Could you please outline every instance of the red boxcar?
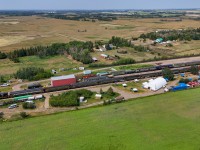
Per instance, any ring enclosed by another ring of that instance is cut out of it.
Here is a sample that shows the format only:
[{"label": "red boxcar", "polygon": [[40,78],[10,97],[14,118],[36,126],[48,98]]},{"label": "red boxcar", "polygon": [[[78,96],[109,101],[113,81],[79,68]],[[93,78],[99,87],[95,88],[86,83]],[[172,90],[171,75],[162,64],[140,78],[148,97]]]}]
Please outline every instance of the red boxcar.
[{"label": "red boxcar", "polygon": [[51,80],[51,85],[55,87],[56,86],[70,85],[71,84],[76,83],[76,77],[73,75],[66,75],[68,76],[64,76],[52,77]]}]

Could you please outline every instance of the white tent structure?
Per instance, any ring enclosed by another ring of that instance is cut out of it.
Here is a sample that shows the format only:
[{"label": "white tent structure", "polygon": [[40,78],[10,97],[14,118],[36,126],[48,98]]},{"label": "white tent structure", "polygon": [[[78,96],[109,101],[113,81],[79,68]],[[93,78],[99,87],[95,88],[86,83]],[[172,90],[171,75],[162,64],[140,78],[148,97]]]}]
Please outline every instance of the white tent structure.
[{"label": "white tent structure", "polygon": [[148,82],[143,83],[143,87],[146,88],[147,88],[153,91],[156,91],[162,88],[163,87],[165,87],[167,83],[165,79],[161,77],[159,77],[153,80],[151,80],[147,83]]}]

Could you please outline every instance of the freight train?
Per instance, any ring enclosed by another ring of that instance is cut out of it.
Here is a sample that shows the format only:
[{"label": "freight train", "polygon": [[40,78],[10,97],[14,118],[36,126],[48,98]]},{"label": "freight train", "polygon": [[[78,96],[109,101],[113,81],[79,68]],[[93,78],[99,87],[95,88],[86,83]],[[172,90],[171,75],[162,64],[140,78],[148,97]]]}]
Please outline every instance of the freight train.
[{"label": "freight train", "polygon": [[136,69],[132,70],[128,70],[114,71],[110,72],[110,74],[114,75],[112,76],[117,76],[121,75],[130,74],[142,72],[146,72],[151,71],[161,70],[165,68],[177,68],[189,66],[196,65],[200,65],[200,61],[192,61],[194,62],[179,63],[174,64],[160,65],[151,67]]},{"label": "freight train", "polygon": [[[26,95],[33,94],[46,93],[60,91],[64,90],[80,88],[85,87],[98,85],[105,84],[114,83],[122,81],[128,81],[136,79],[149,78],[160,76],[162,76],[162,70],[153,70],[155,71],[144,72],[134,73],[132,74],[128,73],[111,78],[107,76],[97,77],[89,78],[85,80],[82,82],[75,83],[70,85],[61,86],[53,87],[46,87],[42,88],[28,89],[19,91],[15,91],[6,93],[0,93],[0,98],[3,99]],[[185,66],[187,67],[173,68],[171,69],[175,75],[176,74],[190,71],[190,66]]]}]

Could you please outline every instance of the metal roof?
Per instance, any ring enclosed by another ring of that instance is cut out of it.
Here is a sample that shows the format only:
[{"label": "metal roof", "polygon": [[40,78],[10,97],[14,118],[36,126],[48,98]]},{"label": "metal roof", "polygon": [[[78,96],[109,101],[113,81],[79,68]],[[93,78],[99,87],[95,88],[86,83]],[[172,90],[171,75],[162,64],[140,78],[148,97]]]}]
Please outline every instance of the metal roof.
[{"label": "metal roof", "polygon": [[75,75],[74,74],[63,76],[51,77],[51,80],[61,80],[68,79],[75,78]]}]

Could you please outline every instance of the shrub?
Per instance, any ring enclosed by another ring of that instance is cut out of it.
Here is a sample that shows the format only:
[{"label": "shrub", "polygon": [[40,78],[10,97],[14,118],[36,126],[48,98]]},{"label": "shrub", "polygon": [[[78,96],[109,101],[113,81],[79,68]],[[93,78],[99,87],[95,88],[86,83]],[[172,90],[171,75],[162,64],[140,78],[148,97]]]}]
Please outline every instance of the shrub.
[{"label": "shrub", "polygon": [[30,103],[24,102],[22,106],[23,106],[24,109],[35,109],[36,107],[34,103]]},{"label": "shrub", "polygon": [[190,72],[195,75],[198,75],[199,73],[199,67],[195,65],[191,66]]},{"label": "shrub", "polygon": [[179,83],[186,83],[186,84],[190,82],[190,80],[189,79],[185,79],[181,78],[179,81]]},{"label": "shrub", "polygon": [[166,78],[171,81],[174,80],[174,75],[172,71],[168,68],[166,68],[162,70],[163,77]]},{"label": "shrub", "polygon": [[106,94],[109,96],[114,96],[115,94],[112,88],[111,87],[107,90]]},{"label": "shrub", "polygon": [[50,99],[50,105],[56,107],[63,107],[78,106],[80,105],[79,98],[81,96],[85,97],[86,98],[90,98],[93,94],[94,93],[90,91],[85,89],[81,89],[83,90],[72,91],[66,92],[61,94],[57,96],[51,96]]},{"label": "shrub", "polygon": [[4,113],[2,112],[0,112],[0,120],[3,119]]},{"label": "shrub", "polygon": [[6,59],[7,57],[7,56],[4,52],[3,54],[0,50],[0,59]]},{"label": "shrub", "polygon": [[29,115],[25,112],[20,112],[20,116],[23,118],[27,118]]}]

